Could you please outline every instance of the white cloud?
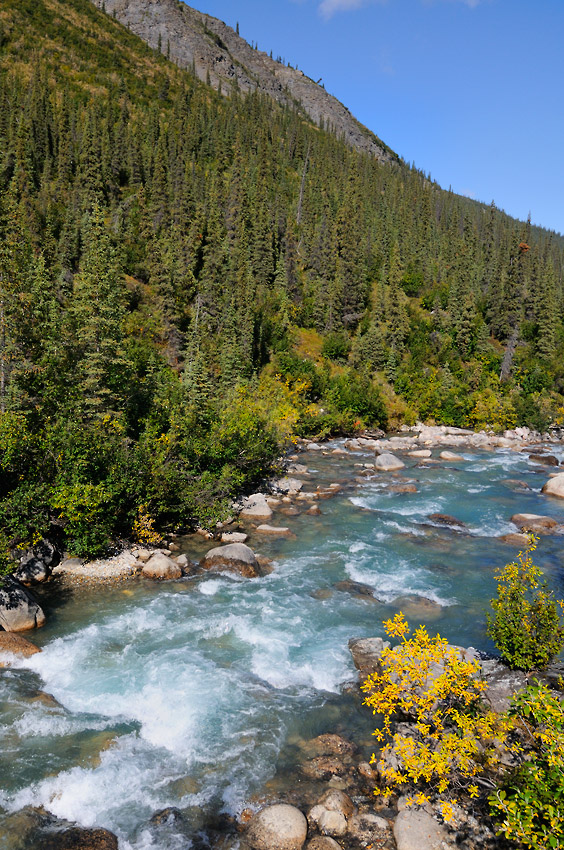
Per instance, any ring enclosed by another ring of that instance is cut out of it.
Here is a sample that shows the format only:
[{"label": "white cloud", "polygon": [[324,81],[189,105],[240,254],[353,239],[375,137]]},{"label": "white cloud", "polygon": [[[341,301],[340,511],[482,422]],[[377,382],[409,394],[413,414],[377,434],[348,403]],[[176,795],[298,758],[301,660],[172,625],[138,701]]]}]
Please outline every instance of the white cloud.
[{"label": "white cloud", "polygon": [[319,12],[324,18],[329,19],[337,12],[354,10],[376,2],[385,4],[386,0],[322,0],[318,7]]}]

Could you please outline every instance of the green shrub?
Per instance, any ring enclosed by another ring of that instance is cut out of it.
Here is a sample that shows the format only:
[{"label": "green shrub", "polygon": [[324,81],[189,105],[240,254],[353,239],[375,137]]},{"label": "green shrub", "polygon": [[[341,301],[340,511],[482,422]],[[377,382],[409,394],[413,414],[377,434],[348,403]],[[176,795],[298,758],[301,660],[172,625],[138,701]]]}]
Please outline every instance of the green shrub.
[{"label": "green shrub", "polygon": [[536,540],[532,535],[530,544],[525,552],[520,552],[516,560],[503,568],[496,576],[498,591],[498,596],[490,601],[494,615],[487,614],[487,632],[494,642],[506,664],[513,669],[528,670],[545,667],[564,646],[564,630],[559,611],[564,610],[564,601],[555,599],[542,580],[542,571],[532,563],[531,553],[536,549]]},{"label": "green shrub", "polygon": [[324,338],[322,348],[322,355],[332,360],[344,362],[347,360],[351,347],[351,343],[349,337],[345,331],[335,331],[330,333]]},{"label": "green shrub", "polygon": [[502,787],[489,797],[493,817],[500,821],[498,833],[522,846],[536,850],[564,847],[564,705],[545,685],[537,682],[515,698],[509,714],[517,718],[525,733],[527,745],[524,762],[508,776]]}]

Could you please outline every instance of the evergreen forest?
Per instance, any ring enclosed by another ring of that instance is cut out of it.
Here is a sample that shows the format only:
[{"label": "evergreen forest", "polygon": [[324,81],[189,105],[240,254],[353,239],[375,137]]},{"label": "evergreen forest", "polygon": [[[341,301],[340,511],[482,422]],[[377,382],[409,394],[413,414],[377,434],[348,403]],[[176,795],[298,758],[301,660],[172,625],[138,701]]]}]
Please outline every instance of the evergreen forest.
[{"label": "evergreen forest", "polygon": [[0,546],[6,566],[10,551],[57,533],[72,554],[92,557],[142,527],[165,529],[212,526],[225,515],[231,499],[271,473],[280,451],[296,435],[317,438],[373,427],[391,428],[418,420],[500,431],[522,424],[541,430],[564,421],[563,237],[439,187],[429,176],[397,159],[385,164],[354,150],[296,109],[284,108],[260,93],[218,92],[149,47],[88,0],[2,0],[0,21]]}]

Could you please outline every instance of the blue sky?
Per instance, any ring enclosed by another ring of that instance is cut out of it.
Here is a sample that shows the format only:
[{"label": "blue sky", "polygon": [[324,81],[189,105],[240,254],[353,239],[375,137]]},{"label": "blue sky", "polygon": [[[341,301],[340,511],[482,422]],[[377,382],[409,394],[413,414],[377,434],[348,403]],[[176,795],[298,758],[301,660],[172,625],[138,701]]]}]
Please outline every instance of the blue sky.
[{"label": "blue sky", "polygon": [[509,214],[525,219],[530,210],[533,222],[564,233],[564,0],[191,0],[190,4],[235,26],[238,20],[241,35],[264,51],[282,56],[316,80],[322,77],[327,90],[339,98],[354,114],[408,162],[413,162],[445,187],[489,203],[492,199]]}]

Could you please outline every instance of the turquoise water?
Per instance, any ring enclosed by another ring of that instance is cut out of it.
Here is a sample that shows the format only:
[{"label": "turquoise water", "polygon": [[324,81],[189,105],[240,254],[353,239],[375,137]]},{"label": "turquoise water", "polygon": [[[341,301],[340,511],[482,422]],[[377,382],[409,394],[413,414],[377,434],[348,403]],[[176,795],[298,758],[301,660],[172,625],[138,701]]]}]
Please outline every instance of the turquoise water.
[{"label": "turquoise water", "polygon": [[[513,557],[516,550],[497,539],[515,528],[508,519],[516,512],[550,514],[564,521],[564,503],[539,494],[549,470],[512,451],[463,453],[465,462],[420,466],[410,458],[401,474],[358,479],[359,463],[374,461],[370,452],[336,455],[307,452],[301,457],[313,471],[312,485],[339,482],[343,489],[333,498],[319,501],[321,516],[275,514],[272,523],[290,526],[296,538],[269,540],[254,536],[249,545],[275,561],[273,574],[254,580],[208,575],[165,584],[136,580],[111,588],[58,593],[55,588],[42,592],[49,624],[32,636],[44,652],[0,673],[0,831],[8,839],[10,814],[28,805],[41,806],[56,815],[87,826],[101,825],[118,833],[122,850],[175,850],[186,845],[186,836],[173,826],[159,832],[149,823],[152,813],[171,805],[185,810],[193,830],[215,812],[239,813],[274,775],[290,769],[300,741],[329,730],[349,733],[369,748],[372,719],[342,687],[356,676],[347,647],[349,638],[382,634],[382,620],[402,607],[414,623],[424,622],[456,643],[491,649],[484,631],[485,610],[494,590],[493,571]],[[562,536],[543,537],[536,557],[556,591],[564,596]],[[454,515],[468,526],[463,534],[431,525],[427,516],[438,511]],[[359,597],[333,586],[348,579],[370,585],[379,601]],[[415,480],[418,493],[391,493],[386,485]],[[198,558],[206,547],[187,539],[184,549]],[[503,481],[519,478],[532,488],[525,491]],[[421,604],[405,595],[435,602]]]}]

